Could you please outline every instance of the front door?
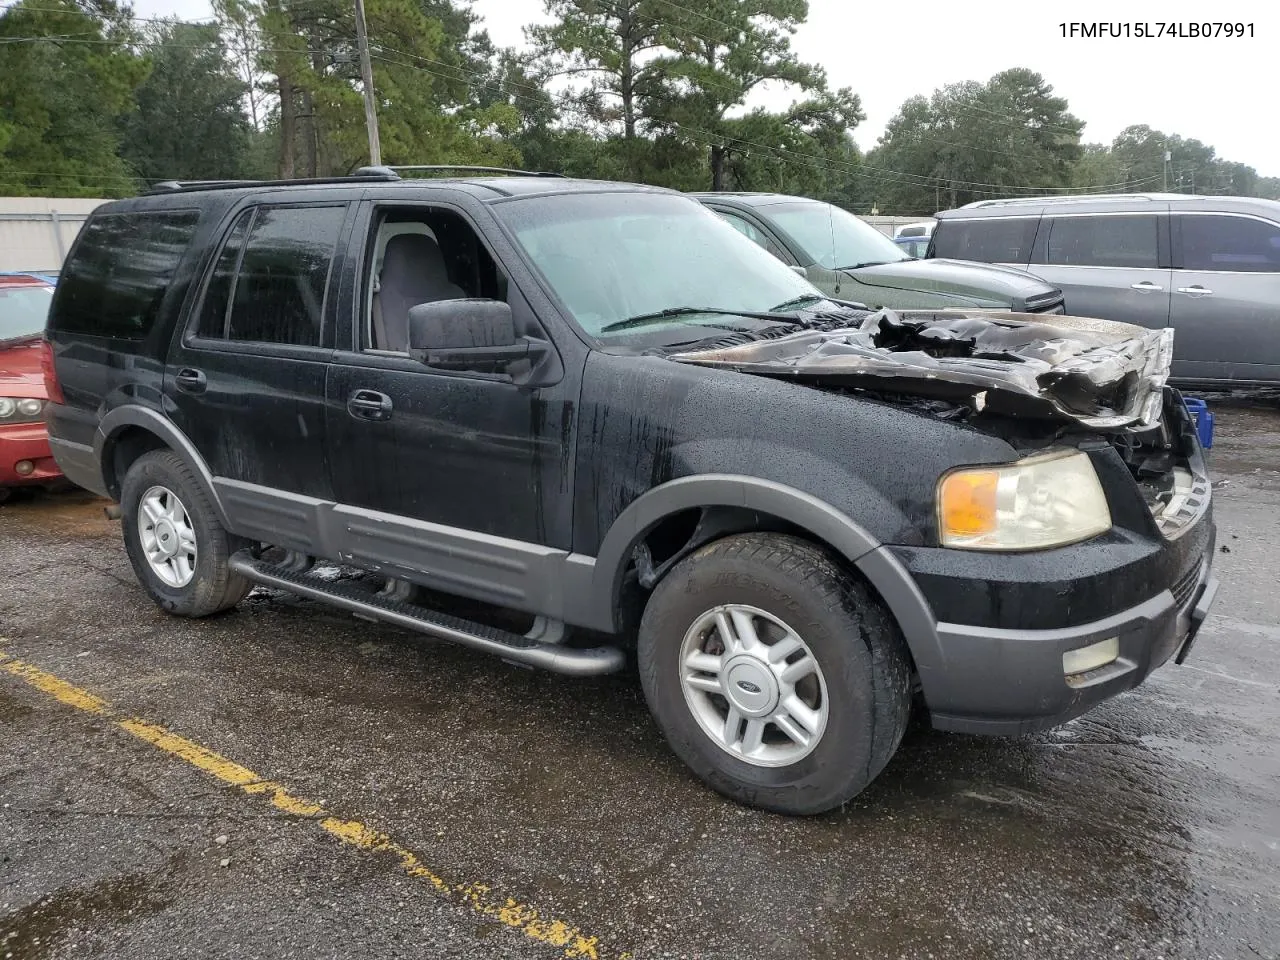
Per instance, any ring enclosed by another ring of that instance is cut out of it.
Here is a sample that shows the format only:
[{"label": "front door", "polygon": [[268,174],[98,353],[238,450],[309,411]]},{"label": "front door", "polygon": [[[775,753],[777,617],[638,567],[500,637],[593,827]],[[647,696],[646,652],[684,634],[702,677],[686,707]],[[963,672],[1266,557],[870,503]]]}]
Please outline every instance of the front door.
[{"label": "front door", "polygon": [[348,211],[346,204],[301,203],[254,206],[241,211],[233,220],[212,263],[197,305],[171,350],[164,378],[170,416],[205,459],[235,531],[301,550],[314,550],[314,511],[301,514],[291,506],[331,498],[332,488],[325,448],[325,382],[333,341],[330,274]]},{"label": "front door", "polygon": [[1250,216],[1184,213],[1174,217],[1175,254],[1171,322],[1175,330],[1175,352],[1180,362],[1176,375],[1203,381],[1280,381],[1280,224]]},{"label": "front door", "polygon": [[504,300],[511,305],[518,333],[540,335],[531,306],[494,257],[467,215],[448,206],[368,203],[357,228],[364,240],[355,271],[351,322],[329,373],[327,420],[345,560],[446,590],[517,607],[531,606],[528,577],[515,569],[548,548],[568,551],[571,545],[573,443],[577,377],[565,380],[558,358],[552,362],[556,372],[534,389],[493,373],[429,368],[408,357],[406,338],[408,305],[467,297]]}]

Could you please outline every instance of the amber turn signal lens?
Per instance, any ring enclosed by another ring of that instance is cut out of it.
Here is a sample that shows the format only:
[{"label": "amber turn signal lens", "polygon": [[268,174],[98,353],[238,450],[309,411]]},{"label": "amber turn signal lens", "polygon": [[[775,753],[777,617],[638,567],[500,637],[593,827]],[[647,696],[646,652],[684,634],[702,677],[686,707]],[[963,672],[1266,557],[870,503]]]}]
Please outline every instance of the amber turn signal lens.
[{"label": "amber turn signal lens", "polygon": [[996,471],[979,470],[959,472],[949,475],[942,481],[939,500],[940,521],[944,540],[975,537],[994,532],[997,524],[997,488],[999,476]]}]

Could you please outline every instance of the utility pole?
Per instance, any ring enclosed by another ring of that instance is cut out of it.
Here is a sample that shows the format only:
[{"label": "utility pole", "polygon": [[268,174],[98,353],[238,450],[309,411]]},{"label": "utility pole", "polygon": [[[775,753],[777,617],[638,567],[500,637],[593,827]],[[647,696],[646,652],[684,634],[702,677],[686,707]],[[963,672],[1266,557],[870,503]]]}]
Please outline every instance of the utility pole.
[{"label": "utility pole", "polygon": [[1167,149],[1165,149],[1163,157],[1164,163],[1163,167],[1164,185],[1164,192],[1168,193],[1169,187],[1169,167],[1171,160],[1171,152]]},{"label": "utility pole", "polygon": [[366,27],[364,4],[363,0],[355,0],[355,18],[364,94],[364,102],[370,157],[370,161],[373,166],[381,165],[380,141],[377,120],[373,79]]}]

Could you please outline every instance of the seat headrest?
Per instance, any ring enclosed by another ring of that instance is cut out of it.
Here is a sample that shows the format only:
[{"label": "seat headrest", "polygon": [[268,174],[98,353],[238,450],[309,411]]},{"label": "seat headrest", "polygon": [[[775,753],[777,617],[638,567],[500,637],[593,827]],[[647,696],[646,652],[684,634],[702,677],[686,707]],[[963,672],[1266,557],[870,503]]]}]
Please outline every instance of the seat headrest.
[{"label": "seat headrest", "polygon": [[449,282],[442,252],[435,240],[423,234],[408,233],[395,235],[388,240],[384,253],[382,269],[382,276],[414,274],[431,281]]}]

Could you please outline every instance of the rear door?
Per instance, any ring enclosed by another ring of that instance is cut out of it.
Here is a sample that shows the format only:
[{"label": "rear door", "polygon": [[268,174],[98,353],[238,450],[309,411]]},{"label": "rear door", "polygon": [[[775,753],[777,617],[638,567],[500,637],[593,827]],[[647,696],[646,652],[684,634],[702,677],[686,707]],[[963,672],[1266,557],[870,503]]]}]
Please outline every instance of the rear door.
[{"label": "rear door", "polygon": [[1174,260],[1171,320],[1175,330],[1175,355],[1180,359],[1178,376],[1208,381],[1280,381],[1280,224],[1252,215],[1185,212],[1173,216]]},{"label": "rear door", "polygon": [[346,225],[348,205],[329,201],[254,205],[239,210],[229,221],[188,321],[171,350],[165,374],[165,391],[171,417],[207,461],[235,531],[246,534],[270,533],[272,542],[306,551],[313,546],[315,510],[297,509],[304,504],[333,497],[325,444],[325,386],[327,367],[333,351],[333,308],[329,292],[333,261]]},{"label": "rear door", "polygon": [[1155,211],[1138,214],[1045,214],[1038,234],[1029,271],[1063,290],[1066,314],[1125,322],[1158,329],[1168,326],[1171,282],[1167,214]]}]

